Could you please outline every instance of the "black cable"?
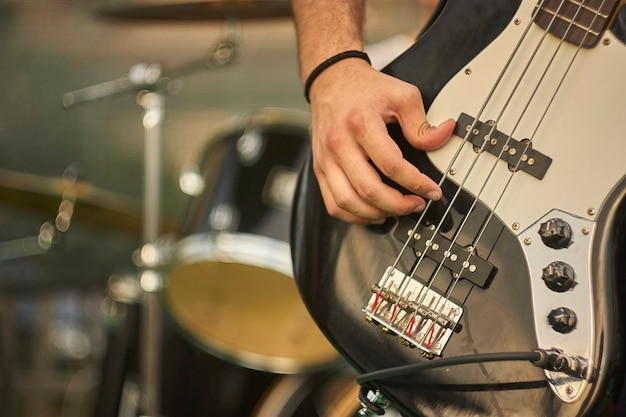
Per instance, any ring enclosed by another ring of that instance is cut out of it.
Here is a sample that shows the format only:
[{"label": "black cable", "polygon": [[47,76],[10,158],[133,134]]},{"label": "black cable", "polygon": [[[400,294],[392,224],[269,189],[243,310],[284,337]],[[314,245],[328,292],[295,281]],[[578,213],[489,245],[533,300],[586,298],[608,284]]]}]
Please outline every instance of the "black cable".
[{"label": "black cable", "polygon": [[490,362],[515,361],[530,361],[534,363],[539,363],[543,358],[541,351],[529,351],[525,352],[511,352],[479,354],[443,358],[426,362],[421,362],[362,374],[355,379],[359,385],[376,380],[400,376],[409,374],[422,372],[430,369],[467,364]]}]

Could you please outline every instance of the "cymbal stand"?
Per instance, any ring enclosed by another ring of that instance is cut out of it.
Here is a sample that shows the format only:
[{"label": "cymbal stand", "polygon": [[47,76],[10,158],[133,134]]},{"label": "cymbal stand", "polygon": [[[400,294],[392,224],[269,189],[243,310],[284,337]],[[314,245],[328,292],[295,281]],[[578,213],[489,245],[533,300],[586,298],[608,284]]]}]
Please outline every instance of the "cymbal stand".
[{"label": "cymbal stand", "polygon": [[164,108],[164,94],[156,91],[143,92],[138,95],[138,102],[144,110],[143,123],[145,134],[145,164],[144,179],[143,242],[140,259],[143,267],[140,273],[140,286],[143,291],[142,310],[141,319],[143,324],[140,328],[139,342],[141,355],[139,365],[140,386],[143,390],[143,397],[144,414],[148,416],[157,416],[159,409],[159,390],[161,378],[160,371],[161,330],[158,297],[162,281],[160,276],[155,269],[160,263],[155,244],[161,232],[161,169]]},{"label": "cymbal stand", "polygon": [[[163,251],[157,241],[161,233],[161,169],[165,97],[168,90],[172,88],[172,79],[164,76],[161,65],[140,63],[133,66],[127,75],[120,78],[68,93],[62,98],[65,107],[127,91],[137,91],[137,103],[144,109],[142,121],[144,132],[144,158],[142,244],[138,256],[140,297],[141,307],[139,331],[139,388],[141,396],[139,415],[143,417],[160,417],[161,355],[161,343],[162,329],[158,295],[162,285],[162,279],[158,269],[163,263]],[[227,40],[218,44],[201,64],[190,64],[183,67],[188,72],[201,66],[208,68],[220,67],[233,62],[238,55],[238,49],[233,42]]]},{"label": "cymbal stand", "polygon": [[138,90],[137,102],[144,110],[142,121],[144,132],[144,166],[143,191],[142,246],[139,252],[139,279],[141,315],[139,330],[139,350],[141,354],[139,360],[139,385],[142,397],[140,407],[140,416],[159,416],[159,407],[161,327],[158,300],[158,292],[161,287],[161,279],[157,269],[160,261],[156,246],[157,240],[161,233],[161,168],[165,93],[170,80],[164,77],[160,64],[142,64],[135,64],[126,76],[107,82],[65,94],[63,104],[67,107],[81,102],[88,101],[128,90]]}]

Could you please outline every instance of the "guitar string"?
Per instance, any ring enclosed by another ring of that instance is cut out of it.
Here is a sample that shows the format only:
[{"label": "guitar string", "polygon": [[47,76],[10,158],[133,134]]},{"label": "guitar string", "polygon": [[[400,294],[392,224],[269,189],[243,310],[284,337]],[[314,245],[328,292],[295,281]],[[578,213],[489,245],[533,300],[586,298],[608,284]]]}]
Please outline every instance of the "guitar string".
[{"label": "guitar string", "polygon": [[[440,319],[444,308],[464,271],[469,266],[469,261],[474,254],[474,250],[484,234],[489,223],[495,214],[495,212],[508,188],[514,176],[517,172],[522,159],[520,158],[515,166],[512,170],[507,181],[500,194],[496,203],[490,211],[488,216],[477,236],[470,250],[465,261],[461,264],[462,268],[457,274],[450,288],[447,292],[446,297],[435,318],[433,323]],[[534,132],[524,149],[524,153],[527,151],[539,127],[546,116],[580,50],[593,24],[606,0],[603,0],[586,33],[572,56],[568,65],[565,70],[557,87],[544,111]],[[537,93],[561,47],[565,42],[565,38],[570,30],[573,26],[573,21],[568,27],[554,52],[533,92],[512,132],[507,141],[510,140],[530,105],[536,93]],[[489,179],[495,170],[496,165],[495,163],[486,181],[481,188],[481,194]],[[436,272],[433,276],[434,279],[444,264],[440,263]],[[582,8],[582,4],[572,19],[574,22]],[[479,199],[480,194],[475,197],[472,207],[473,208]],[[426,332],[427,335],[431,331],[430,328]],[[469,215],[463,220],[465,221]],[[467,212],[470,213],[472,209]]]},{"label": "guitar string", "polygon": [[[428,329],[424,334],[428,334],[433,331],[435,323],[440,319],[444,308],[464,271],[467,267],[471,258],[474,254],[474,249],[482,237],[486,229],[511,182],[522,160],[520,158],[512,171],[495,205],[491,210],[487,219],[477,237],[468,254],[467,258],[462,264],[462,269],[457,273],[456,277],[446,295],[445,299]],[[550,107],[558,93],[586,38],[592,26],[599,14],[604,4],[604,0],[593,19],[580,44],[573,54],[569,63],[563,74],[559,83],[546,108],[531,138],[534,137],[537,131],[547,114]],[[514,130],[517,128],[525,112],[539,88],[565,40],[569,31],[573,27],[571,22],[559,44],[545,70],[531,97]],[[574,22],[578,14],[582,9],[580,6],[572,20]],[[438,274],[443,264],[440,264],[433,278]],[[525,153],[532,141],[532,138],[526,145]],[[442,333],[445,329],[441,328],[438,335],[442,335]],[[478,200],[479,196],[477,196],[475,202]],[[431,346],[426,346],[429,350]]]},{"label": "guitar string", "polygon": [[[453,157],[439,183],[439,186],[442,186],[448,174],[457,160],[459,156],[484,111],[508,70],[513,60],[517,54],[527,35],[533,24],[533,20],[531,19],[509,57],[482,105]],[[478,159],[483,153],[479,152],[475,157],[466,176],[459,185],[446,210],[442,216],[439,225],[432,230],[431,239],[426,240],[426,246],[417,261],[410,274],[403,277],[398,288],[398,294],[404,294],[414,275],[430,249],[434,237],[436,237],[443,224],[443,221],[449,213],[454,203],[460,194],[466,181]],[[433,201],[429,201],[427,205],[411,231],[395,262],[390,270],[393,271],[406,251],[418,228],[422,223]],[[424,294],[419,302],[418,307],[422,305],[426,295],[434,283],[431,279],[429,285],[421,290]],[[381,286],[384,289],[391,275],[388,275],[384,280]],[[542,0],[539,7],[543,7],[546,0]],[[392,316],[390,322],[394,321]],[[562,0],[561,5],[566,1]],[[482,144],[484,149],[485,143]]]},{"label": "guitar string", "polygon": [[[393,267],[397,266],[398,259],[401,257],[403,252],[410,242],[411,238],[411,236],[415,235],[415,230],[418,225],[420,224],[422,219],[421,219],[416,223],[416,227],[415,228],[410,231],[410,236],[405,243],[405,245],[402,249],[400,254],[398,258],[394,264]],[[398,289],[400,289],[399,293],[404,293],[404,289],[401,288],[402,286]],[[438,233],[438,229],[435,229],[433,236],[434,236]],[[474,124],[468,129],[471,133],[472,127],[473,129]],[[541,8],[544,6],[541,4],[540,3],[539,8]],[[510,135],[508,139],[507,138],[507,142],[508,144],[508,140],[512,138],[511,137]],[[453,201],[456,200],[457,195],[456,194]],[[475,120],[475,121],[479,119],[479,115]],[[467,140],[464,140],[461,146],[463,146],[463,143]],[[503,155],[502,154],[502,152],[501,152],[499,156]],[[579,9],[577,12],[577,14],[580,9],[580,6]],[[554,21],[554,17],[553,15],[553,20],[551,21]],[[467,212],[471,212],[471,208],[470,210]],[[431,246],[427,246],[427,250],[429,247]],[[416,265],[416,267],[419,267],[419,265]],[[525,150],[524,151],[529,147],[527,146]],[[445,220],[445,215],[443,217]],[[563,2],[560,4],[563,5]],[[406,296],[409,297],[410,297],[410,295]],[[452,164],[454,161],[450,164],[452,165]],[[447,214],[449,211],[445,213]],[[467,135],[466,138],[464,139],[467,139]],[[455,239],[453,240],[456,240],[456,236]],[[411,274],[410,279],[412,276]],[[552,24],[548,25],[551,26],[551,25]],[[457,153],[458,155],[458,150]],[[473,208],[474,204],[472,207]]]},{"label": "guitar string", "polygon": [[[471,250],[468,251],[467,259],[462,263],[462,268],[456,275],[451,286],[447,292],[446,297],[438,311],[436,316],[424,334],[432,333],[436,322],[440,319],[444,308],[451,296],[452,292],[461,278],[464,271],[469,266],[469,261],[474,254],[474,250],[482,237],[486,229],[511,182],[522,160],[520,158],[511,173],[496,203],[490,212],[480,231],[475,240],[474,244],[470,246]],[[510,140],[539,88],[565,40],[570,29],[572,28],[578,14],[582,9],[582,5],[580,5],[561,40],[558,45],[544,71],[535,89],[519,119],[507,141]],[[605,0],[603,0],[599,10],[598,10],[582,40],[571,59],[550,101],[544,111],[539,123],[544,119],[563,82],[584,42],[603,5]],[[444,264],[440,263],[437,270],[433,275],[434,280]],[[526,145],[525,153],[532,141],[532,138]],[[472,208],[479,199],[480,193],[475,199]],[[496,166],[494,166],[487,179],[488,181]],[[481,192],[487,184],[486,181],[481,188]],[[439,334],[445,329],[441,328]],[[468,217],[471,210],[471,208],[468,212]],[[534,131],[533,138],[537,130]],[[429,350],[431,346],[426,346]]]},{"label": "guitar string", "polygon": [[[441,305],[434,320],[430,323],[432,328],[441,317],[442,312],[452,293],[458,282],[461,278],[464,271],[469,265],[469,261],[474,254],[475,249],[478,243],[481,239],[500,202],[512,180],[513,176],[518,170],[519,166],[522,161],[521,156],[517,163],[513,168],[508,180],[505,185],[495,205],[491,210],[479,233],[475,239],[473,244],[469,246],[466,260],[461,263],[462,267],[460,271],[454,275],[455,278],[452,285],[447,292],[445,301]],[[495,171],[495,170],[499,164],[500,158],[505,151],[506,146],[500,151],[500,155],[496,158],[496,162],[492,167],[478,195],[476,196],[472,205],[468,211],[468,215],[464,218],[463,222],[458,229],[449,247],[445,252],[443,259],[439,264],[436,271],[431,276],[431,283],[435,280],[443,266],[443,264],[449,256],[450,251],[454,246],[462,228],[464,227],[469,215],[477,204],[482,193],[487,185],[489,180]],[[540,79],[522,113],[511,134],[507,139],[507,144],[508,144],[531,103],[541,84],[545,78],[545,76],[562,45],[578,14],[582,9],[582,4],[580,4],[562,39],[545,69]],[[564,74],[547,107],[546,108],[537,128],[538,129],[546,115],[549,108],[561,86],[566,74],[568,73],[581,46],[579,46],[571,60],[569,65]],[[592,22],[583,38],[583,43],[586,38],[592,25],[597,17],[600,11],[599,9],[592,20]],[[526,146],[522,154],[523,156],[530,146],[532,139],[526,142]],[[487,141],[487,139],[479,151],[478,157],[482,152]],[[548,31],[554,21],[554,15],[552,20],[548,26]],[[517,87],[522,80],[521,77],[512,94],[514,94]],[[417,268],[415,268],[409,278],[412,279]],[[404,327],[403,332],[405,332],[410,323],[408,322]],[[489,134],[489,137],[497,125],[497,123],[495,123],[493,128]],[[544,4],[540,4],[537,10],[541,10]],[[527,71],[527,67],[522,74],[522,79]],[[410,321],[414,320],[416,313],[414,313]],[[426,334],[431,333],[430,327],[425,333]],[[438,229],[433,234],[433,238],[437,235]],[[535,54],[534,53],[528,65],[530,65]],[[501,117],[507,107],[505,107],[499,117]],[[602,4],[600,7],[601,10],[605,0],[603,0]],[[537,47],[537,50],[539,48],[543,39]],[[473,164],[466,178],[473,168]],[[564,2],[562,2],[557,13],[560,9]],[[536,129],[532,136],[533,138],[537,130]],[[440,229],[442,223],[436,228]],[[426,245],[427,250],[431,245]],[[441,219],[445,219],[446,213]],[[457,196],[455,194],[455,197],[452,203],[453,203]],[[480,118],[476,117],[475,121]],[[410,235],[409,240],[413,237]],[[471,129],[469,133],[471,135]],[[406,297],[410,297],[410,293],[409,295]],[[389,321],[393,321],[393,317],[392,319]],[[420,304],[423,302],[423,299]],[[422,256],[423,259],[424,254]]]},{"label": "guitar string", "polygon": [[[520,40],[515,46],[511,54],[505,64],[502,71],[497,78],[491,90],[488,94],[483,104],[469,129],[470,133],[474,129],[492,96],[495,92],[521,45],[528,32],[533,25],[531,20],[522,34]],[[403,246],[400,250],[398,255],[391,267],[396,268],[404,253],[408,247],[419,226],[423,221],[432,204],[432,200],[428,200],[425,208],[416,222]],[[462,140],[438,184],[441,187],[445,181],[447,173],[450,171],[464,148],[464,146],[469,139],[469,133]],[[381,287],[385,287],[390,276],[387,276],[383,282]],[[542,5],[547,0],[540,0]]]},{"label": "guitar string", "polygon": [[[571,68],[573,64],[575,59],[582,48],[582,45],[585,41],[588,34],[591,33],[591,29],[595,20],[600,14],[607,0],[602,0],[602,1],[591,22],[588,28],[580,42],[580,44],[574,53],[570,62],[564,74],[564,76],[559,83],[551,100],[546,110],[539,121],[532,135],[534,137],[541,126],[545,117],[547,116],[547,110],[551,105],[553,101],[556,97],[556,93],[561,87],[565,79],[565,77]],[[620,0],[626,7],[626,0]],[[619,8],[616,8],[613,13],[616,14]],[[613,4],[618,5],[617,0]],[[610,2],[614,0],[608,0]]]},{"label": "guitar string", "polygon": [[[467,133],[458,147],[443,175],[438,186],[442,186],[454,164],[455,163],[484,111],[508,70],[513,60],[532,26],[533,22],[531,19],[509,57],[482,105],[477,114]],[[432,234],[431,239],[427,240],[425,248],[419,257],[410,274],[403,277],[398,287],[398,294],[401,295],[405,294],[408,286],[412,281],[414,275],[430,249],[433,238],[437,235],[445,219],[462,190],[467,176],[464,181],[460,183],[445,212],[442,216],[442,222],[432,230]],[[380,286],[381,290],[387,287],[388,283],[393,286],[393,281],[389,283],[390,278],[393,274],[396,267],[409,246],[411,241],[416,234],[418,228],[422,223],[432,204],[432,201],[428,201],[426,207],[409,233],[408,237],[398,255],[391,268],[388,269],[389,273],[382,281]],[[422,306],[425,298],[435,281],[430,280],[429,284],[421,290],[424,295],[417,294],[416,301],[419,296],[418,308]],[[394,305],[394,310],[389,320],[390,325],[393,322],[396,308]],[[472,164],[472,167],[481,155],[480,152],[475,158]],[[540,8],[542,7],[546,0],[541,0]],[[468,175],[472,172],[470,168]],[[389,290],[394,290],[390,286]]]},{"label": "guitar string", "polygon": [[[426,245],[410,274],[406,275],[402,278],[398,288],[398,299],[394,302],[389,319],[389,324],[392,325],[395,319],[398,306],[398,302],[404,294],[406,299],[411,296],[410,292],[406,295],[407,289],[413,280],[414,275],[429,251],[434,238],[438,234],[445,219],[452,208],[453,204],[461,193],[464,184],[472,170],[470,166],[468,173],[463,181],[459,185],[456,192],[442,217],[442,221],[432,231],[431,239],[426,241]],[[449,165],[444,172],[439,185],[441,186],[446,179],[448,174],[464,147],[482,114],[509,68],[512,62],[528,33],[533,23],[531,19],[517,44],[514,48],[492,88],[458,148]],[[410,233],[402,249],[392,267],[388,269],[389,273],[381,282],[381,290],[385,288],[399,261],[408,247],[415,234],[417,229],[422,222],[432,203],[430,200],[426,207]],[[428,285],[422,288],[416,297],[415,311],[408,320],[401,332],[404,333],[409,326],[413,326],[415,318],[420,307],[422,307],[425,300],[434,283],[435,279],[430,279]],[[481,151],[475,158],[472,164],[473,167],[482,153]],[[375,312],[376,302],[375,300],[372,306],[372,311]],[[393,280],[390,284],[390,290],[392,290]],[[540,6],[543,7],[544,1],[542,0]],[[445,262],[445,257],[441,263]],[[482,144],[484,149],[485,143]]]}]

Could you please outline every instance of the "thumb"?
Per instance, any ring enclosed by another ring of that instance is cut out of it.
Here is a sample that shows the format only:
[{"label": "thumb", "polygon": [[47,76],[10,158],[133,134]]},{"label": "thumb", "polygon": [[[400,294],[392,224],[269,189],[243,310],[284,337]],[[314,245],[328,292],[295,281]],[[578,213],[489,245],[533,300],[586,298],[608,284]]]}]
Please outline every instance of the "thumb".
[{"label": "thumb", "polygon": [[429,125],[428,121],[424,121],[418,128],[405,129],[403,126],[403,132],[406,139],[411,145],[417,149],[427,151],[436,149],[446,144],[453,132],[456,124],[454,119],[450,118],[436,126]]}]

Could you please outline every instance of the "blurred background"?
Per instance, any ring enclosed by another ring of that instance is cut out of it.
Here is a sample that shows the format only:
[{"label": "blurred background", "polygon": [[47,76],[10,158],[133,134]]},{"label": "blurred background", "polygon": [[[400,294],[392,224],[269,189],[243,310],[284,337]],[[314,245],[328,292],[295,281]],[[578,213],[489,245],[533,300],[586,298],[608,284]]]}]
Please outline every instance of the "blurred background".
[{"label": "blurred background", "polygon": [[[173,7],[164,15],[161,6],[177,6],[176,1],[132,2],[124,0],[0,0],[0,275],[0,417],[94,416],[94,408],[101,407],[106,369],[116,365],[109,358],[112,339],[118,340],[129,306],[111,297],[111,283],[137,277],[136,251],[142,244],[145,154],[144,110],[137,85],[114,94],[70,106],[66,93],[124,78],[131,70],[157,70],[165,83],[160,185],[162,222],[159,231],[164,237],[199,232],[189,221],[189,206],[202,197],[194,196],[194,175],[181,185],[181,173],[205,172],[208,160],[221,165],[225,157],[211,156],[210,144],[245,131],[248,123],[258,117],[263,130],[287,135],[306,147],[307,108],[298,74],[295,34],[291,18],[282,14],[288,1],[251,1],[250,16],[235,21],[219,9]],[[424,16],[419,0],[370,0],[367,12],[367,38],[371,44],[414,31]],[[236,59],[222,66],[207,61],[217,46],[225,42],[235,47]],[[179,379],[194,380],[194,372],[205,372],[197,367],[182,375],[164,375],[171,384],[178,385]],[[229,415],[198,408],[178,415]],[[166,358],[170,362],[183,353],[179,349]],[[223,383],[226,372],[209,376]],[[207,179],[219,183],[219,172],[212,171],[213,177]],[[249,413],[237,407],[232,415]],[[142,348],[130,341],[140,357]],[[259,313],[260,322],[270,320]]]}]

